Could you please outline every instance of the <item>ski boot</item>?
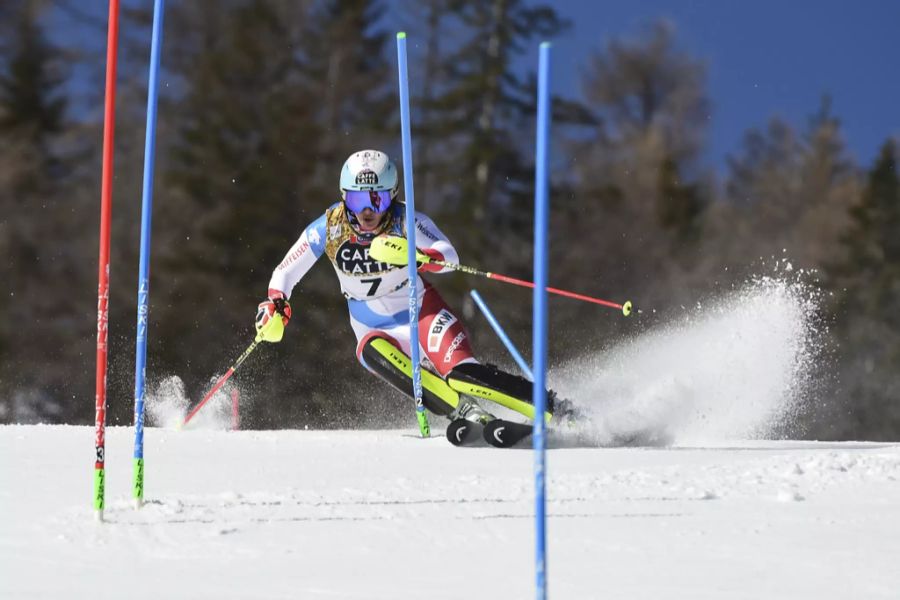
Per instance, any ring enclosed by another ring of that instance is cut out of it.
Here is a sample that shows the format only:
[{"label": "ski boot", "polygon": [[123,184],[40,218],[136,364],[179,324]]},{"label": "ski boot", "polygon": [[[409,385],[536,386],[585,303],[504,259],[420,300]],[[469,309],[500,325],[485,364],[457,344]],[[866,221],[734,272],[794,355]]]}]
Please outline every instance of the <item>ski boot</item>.
[{"label": "ski boot", "polygon": [[547,400],[547,404],[553,416],[551,422],[555,425],[571,429],[586,418],[584,414],[575,406],[573,402],[567,399],[559,399],[556,393],[552,390],[548,390]]},{"label": "ski boot", "polygon": [[456,409],[448,416],[451,420],[446,433],[449,442],[457,446],[470,445],[482,439],[482,431],[484,426],[496,418],[486,411],[473,400],[462,398]]}]

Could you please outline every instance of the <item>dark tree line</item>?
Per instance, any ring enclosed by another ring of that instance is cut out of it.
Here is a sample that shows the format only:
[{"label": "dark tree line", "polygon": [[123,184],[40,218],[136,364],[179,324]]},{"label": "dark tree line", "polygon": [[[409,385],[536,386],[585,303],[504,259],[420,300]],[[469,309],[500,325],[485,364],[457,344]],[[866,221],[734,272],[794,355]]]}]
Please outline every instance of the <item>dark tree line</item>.
[{"label": "dark tree line", "polygon": [[[179,374],[193,399],[241,352],[251,337],[253,315],[274,267],[305,225],[338,197],[338,169],[350,151],[377,146],[400,158],[393,32],[414,25],[418,39],[410,46],[418,207],[432,215],[470,263],[523,277],[530,271],[535,75],[519,66],[529,49],[572,28],[550,5],[514,0],[409,2],[402,21],[394,19],[383,1],[197,0],[168,6],[163,53],[152,258],[149,380]],[[630,322],[601,316],[589,305],[555,303],[551,321],[553,361],[559,362],[677,314],[676,307],[746,280],[763,257],[787,255],[797,267],[815,270],[826,299],[821,315],[834,351],[827,368],[836,372],[809,418],[811,437],[896,438],[900,430],[900,198],[896,141],[887,139],[874,165],[858,165],[849,154],[827,96],[802,127],[776,118],[747,132],[724,173],[717,173],[702,160],[712,110],[704,61],[681,48],[673,26],[662,21],[592,52],[584,70],[581,92],[554,97],[553,283],[603,296],[628,296],[659,311]],[[92,422],[103,50],[78,40],[102,36],[103,16],[87,14],[77,2],[12,0],[0,6],[0,239],[5,287],[0,297],[0,422]],[[378,425],[408,422],[408,403],[366,375],[353,358],[354,341],[336,283],[324,259],[293,293],[294,319],[283,344],[262,348],[239,372],[247,400],[246,421],[258,427]],[[130,2],[123,13],[118,100],[110,313],[110,422],[131,423],[136,285],[150,9]],[[467,289],[480,286],[522,347],[529,342],[530,294],[449,274],[440,286],[450,304],[472,317]],[[469,320],[482,355],[503,360],[500,346],[477,316]],[[50,35],[60,20],[89,33],[86,37]]]}]

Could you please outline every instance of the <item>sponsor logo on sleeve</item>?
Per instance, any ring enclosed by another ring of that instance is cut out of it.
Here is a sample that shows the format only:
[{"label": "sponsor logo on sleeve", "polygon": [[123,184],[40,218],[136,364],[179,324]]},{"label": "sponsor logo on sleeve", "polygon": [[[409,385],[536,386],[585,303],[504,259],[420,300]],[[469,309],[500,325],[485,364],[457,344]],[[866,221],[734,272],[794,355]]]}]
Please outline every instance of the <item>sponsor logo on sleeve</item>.
[{"label": "sponsor logo on sleeve", "polygon": [[427,347],[429,352],[435,352],[439,351],[443,339],[446,332],[458,319],[446,309],[442,309],[433,319],[429,328],[428,337],[428,342]]},{"label": "sponsor logo on sleeve", "polygon": [[317,230],[313,228],[309,230],[307,236],[310,243],[314,245],[318,245],[322,242],[319,234]]},{"label": "sponsor logo on sleeve", "polygon": [[417,221],[416,228],[419,232],[421,232],[424,236],[433,241],[438,241],[438,238],[431,230],[424,226],[422,222]]},{"label": "sponsor logo on sleeve", "polygon": [[305,240],[288,254],[278,267],[279,270],[283,270],[300,258],[309,250],[310,246],[308,241]]}]

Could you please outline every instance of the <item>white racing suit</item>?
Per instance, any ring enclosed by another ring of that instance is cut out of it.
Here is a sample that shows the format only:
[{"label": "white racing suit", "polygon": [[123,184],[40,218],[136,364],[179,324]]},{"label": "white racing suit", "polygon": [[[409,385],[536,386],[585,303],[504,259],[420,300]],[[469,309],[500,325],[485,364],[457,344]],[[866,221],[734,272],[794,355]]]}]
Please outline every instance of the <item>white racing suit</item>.
[{"label": "white racing suit", "polygon": [[[360,234],[350,225],[344,204],[338,201],[305,229],[275,270],[269,283],[269,296],[279,291],[289,298],[294,287],[324,253],[328,256],[336,272],[342,292],[347,299],[351,325],[357,338],[357,358],[368,369],[401,391],[411,395],[408,268],[376,261],[369,257],[369,247],[376,234]],[[423,399],[427,408],[438,414],[451,415],[458,405],[460,393],[491,400],[533,418],[530,382],[475,361],[464,326],[432,286],[417,275],[419,311],[419,345],[422,356],[428,358],[434,373],[423,369]],[[427,216],[416,212],[416,245],[419,250],[435,259],[456,263],[459,258],[452,244]],[[385,234],[406,237],[405,206],[396,201],[390,208],[377,235]],[[442,273],[448,270],[427,264],[423,269]]]}]

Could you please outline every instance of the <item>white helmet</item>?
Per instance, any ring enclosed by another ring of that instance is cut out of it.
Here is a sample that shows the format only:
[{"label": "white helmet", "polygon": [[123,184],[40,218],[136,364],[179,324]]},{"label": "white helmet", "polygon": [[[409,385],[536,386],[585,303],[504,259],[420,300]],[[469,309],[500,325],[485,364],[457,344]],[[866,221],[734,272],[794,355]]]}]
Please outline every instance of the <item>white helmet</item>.
[{"label": "white helmet", "polygon": [[385,153],[375,150],[362,150],[351,155],[345,162],[342,168],[340,182],[342,198],[346,198],[346,191],[390,191],[392,200],[397,196],[399,189],[399,180],[397,170],[394,164]]}]

